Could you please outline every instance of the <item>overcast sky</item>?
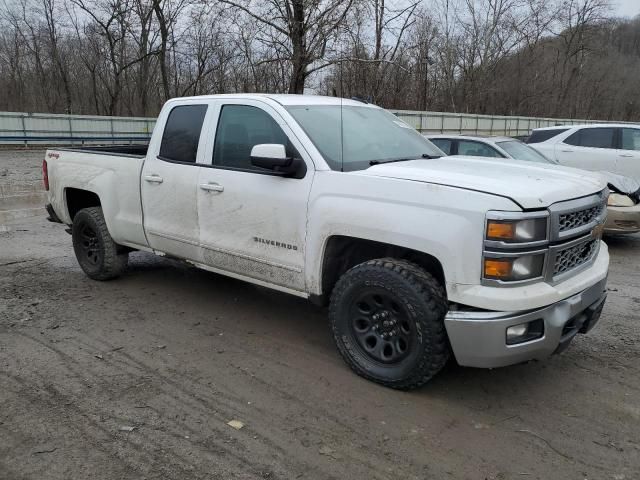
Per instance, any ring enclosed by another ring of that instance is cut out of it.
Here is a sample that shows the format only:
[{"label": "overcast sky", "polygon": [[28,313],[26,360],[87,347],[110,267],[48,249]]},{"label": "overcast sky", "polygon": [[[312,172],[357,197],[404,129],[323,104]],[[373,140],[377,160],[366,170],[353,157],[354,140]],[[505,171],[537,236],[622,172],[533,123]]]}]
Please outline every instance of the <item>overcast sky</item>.
[{"label": "overcast sky", "polygon": [[613,11],[614,15],[618,16],[622,16],[633,17],[640,14],[640,0],[615,0],[612,2],[613,6]]}]

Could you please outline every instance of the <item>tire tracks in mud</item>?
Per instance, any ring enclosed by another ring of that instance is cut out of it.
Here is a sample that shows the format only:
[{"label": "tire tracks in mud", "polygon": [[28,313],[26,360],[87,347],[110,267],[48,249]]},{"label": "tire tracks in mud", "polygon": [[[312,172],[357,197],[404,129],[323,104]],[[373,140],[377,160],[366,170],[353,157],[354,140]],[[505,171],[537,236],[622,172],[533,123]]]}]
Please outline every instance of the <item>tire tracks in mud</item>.
[{"label": "tire tracks in mud", "polygon": [[[638,350],[622,341],[637,339],[636,318],[627,299],[610,298],[603,323],[593,335],[582,338],[567,353],[543,364],[486,372],[451,368],[424,390],[408,394],[382,389],[351,375],[338,359],[321,322],[324,314],[299,301],[143,254],[133,254],[130,272],[116,282],[96,283],[84,279],[70,254],[69,237],[54,225],[27,226],[30,232],[16,228],[10,239],[0,235],[0,250],[15,248],[1,263],[24,255],[43,264],[22,270],[18,265],[0,268],[0,476],[61,479],[89,477],[88,468],[108,479],[149,478],[372,478],[376,479],[519,478],[518,472],[530,472],[530,478],[608,478],[620,473],[630,480],[639,469],[637,419],[630,415],[639,386],[634,365]],[[633,265],[627,261],[611,273],[612,281],[634,280]],[[517,431],[531,430],[571,458],[558,455],[540,439]],[[225,423],[234,418],[246,424],[237,432]],[[121,425],[137,426],[131,433],[117,431]],[[54,448],[54,452],[34,456],[32,452]],[[49,434],[54,445],[41,445]]]},{"label": "tire tracks in mud", "polygon": [[[163,384],[170,385],[171,389],[164,389],[163,393],[167,395],[174,395],[176,403],[189,404],[190,410],[200,408],[200,413],[204,414],[211,411],[215,407],[219,412],[221,405],[221,399],[217,396],[215,404],[211,403],[212,398],[206,399],[195,392],[203,387],[202,383],[187,391],[184,385],[178,385],[167,376],[159,376],[157,368],[153,368],[125,353],[119,352],[119,357],[127,358],[128,362],[120,363],[118,367],[134,367],[145,373],[160,378]],[[331,444],[339,443],[339,439],[345,435],[358,436],[359,432],[343,423],[326,409],[325,411],[315,413],[317,417],[321,417],[323,421],[330,420],[332,425],[321,430],[316,429],[310,433],[317,437],[326,439]],[[314,409],[318,410],[318,405],[312,405],[296,397],[283,390],[277,389],[263,380],[260,385],[280,396],[278,400],[297,405],[299,411],[308,412]],[[270,434],[262,436],[261,440],[273,450],[278,451],[282,458],[286,458],[287,446],[281,447],[273,438],[282,438],[292,433],[278,429],[273,431],[277,424],[273,423],[269,429]],[[369,456],[366,451],[357,452],[352,455],[346,455],[343,449],[340,456],[346,457],[344,461],[350,461],[366,464],[367,468],[373,471],[379,470],[379,466],[375,465],[376,459],[375,454],[368,462],[364,462],[363,456]],[[236,406],[247,402],[238,397],[227,398],[223,415],[226,418],[232,418],[237,415]],[[256,425],[273,413],[266,409],[259,411],[243,409],[243,415],[254,419]],[[95,351],[107,351],[114,346],[106,344],[90,344],[86,342],[82,342],[84,346]],[[62,355],[62,351],[44,343],[39,342],[44,346],[56,351],[65,359],[70,359],[68,355]],[[257,355],[260,360],[273,362],[273,358]],[[241,348],[242,353],[251,354],[255,356],[255,352]],[[140,312],[129,312],[129,316],[143,316]],[[247,374],[241,367],[234,367],[244,374]],[[186,393],[180,399],[176,392]],[[310,429],[306,424],[304,431],[308,434]],[[296,438],[301,444],[305,438]],[[301,470],[307,469],[309,465],[303,465]],[[280,418],[281,422],[286,423],[286,418]],[[295,428],[292,432],[296,433],[301,430]],[[30,337],[35,341],[40,341],[36,338]],[[233,386],[227,386],[230,391]],[[65,362],[70,369],[69,362]],[[195,399],[198,405],[193,404]],[[240,344],[233,347],[239,348]],[[283,365],[280,361],[277,365]]]},{"label": "tire tracks in mud", "polygon": [[[214,391],[183,370],[180,374],[169,372],[165,375],[159,375],[158,370],[122,350],[118,350],[118,355],[127,359],[123,366],[138,368],[141,372],[157,376],[164,386],[169,385],[171,389],[163,391],[169,395],[174,395],[176,401],[185,402],[184,398],[179,398],[175,392],[185,393],[192,409],[200,408],[202,414],[212,411],[222,412],[221,417],[225,421],[238,415],[259,427],[255,432],[265,445],[285,458],[293,443],[304,444],[308,437],[324,439],[322,444],[343,445],[345,436],[354,440],[362,436],[363,421],[354,427],[347,424],[320,403],[313,403],[298,396],[292,395],[289,390],[278,387],[276,382],[262,379],[260,375],[255,375],[245,368],[231,362],[223,368],[234,369],[246,378],[249,383],[258,383],[258,390],[276,396],[269,405],[287,403],[287,410],[271,420],[274,415],[273,409],[258,407],[255,401],[250,409],[243,408],[251,397],[240,394],[232,396],[229,392],[221,396],[221,391],[230,392],[235,391],[234,378],[226,382]],[[361,464],[370,472],[380,471],[380,457],[384,458],[389,466],[407,463],[406,459],[382,450],[371,452],[369,448],[359,448],[352,452],[339,447],[341,460],[353,464]],[[291,366],[260,352],[256,353],[255,349],[245,348],[241,338],[237,340],[227,325],[225,344],[243,356],[252,356],[254,361],[269,369],[273,366],[290,368]],[[114,347],[93,339],[95,343],[87,343],[85,336],[83,344],[93,351],[108,351]],[[284,428],[292,414],[297,418],[306,417],[304,428]],[[409,462],[407,472],[422,466]],[[282,440],[292,436],[292,440],[283,444]],[[318,455],[314,450],[308,456],[313,457]],[[180,384],[172,380],[180,377]],[[262,375],[270,379],[275,375]],[[184,384],[188,379],[189,388]],[[304,452],[300,452],[301,456],[305,457]]]},{"label": "tire tracks in mud", "polygon": [[[101,389],[104,365],[109,365],[134,383],[142,381],[148,385],[146,395],[153,394],[156,401],[149,402],[152,410],[170,424],[168,433],[180,439],[186,432],[191,438],[198,436],[198,430],[166,417],[166,412],[181,408],[193,415],[198,415],[201,420],[212,415],[218,420],[221,427],[213,430],[207,438],[207,446],[232,457],[239,463],[250,463],[250,455],[239,455],[237,447],[246,452],[255,449],[255,443],[261,444],[278,463],[286,466],[287,471],[303,472],[316,470],[312,464],[298,461],[292,464],[288,454],[292,442],[302,444],[307,437],[323,439],[323,443],[334,445],[344,443],[344,436],[357,438],[360,432],[342,422],[327,410],[319,410],[316,404],[314,415],[325,426],[306,424],[301,433],[299,426],[293,430],[279,427],[286,424],[287,418],[279,415],[273,420],[273,410],[258,407],[242,408],[247,404],[246,397],[221,394],[220,389],[212,390],[189,375],[177,375],[173,372],[162,373],[120,349],[112,355],[105,355],[97,364],[100,369],[76,365],[73,358],[60,348],[51,345],[39,338],[22,332],[23,336],[54,352],[61,358],[63,363],[85,387],[91,387],[92,396],[113,394],[111,387]],[[378,452],[369,453],[366,448],[358,448],[354,451],[336,447],[341,462],[360,464],[363,472],[373,473],[380,470],[380,456],[385,457],[388,469],[402,458]],[[214,439],[228,436],[226,421],[239,417],[246,421],[253,440],[247,446],[241,442],[233,449]],[[264,381],[237,366],[231,366],[243,375],[251,378],[251,382],[258,382],[261,390],[269,390],[278,397],[278,401],[297,405],[298,415],[304,415],[312,409],[308,403],[282,390],[275,389]],[[85,352],[109,350],[113,346],[92,337],[91,342],[79,341],[74,344],[85,347]],[[300,458],[312,462],[317,455],[317,451],[305,452],[298,451]],[[85,378],[94,378],[98,380],[97,386],[93,386],[93,382],[87,382]],[[323,478],[332,478],[328,472],[323,472]],[[386,476],[379,476],[374,473],[373,478],[389,478]],[[409,469],[402,473],[410,477]],[[230,387],[224,386],[226,390],[233,391]],[[86,353],[87,359],[91,358],[90,353]],[[417,468],[416,464],[407,466]]]},{"label": "tire tracks in mud", "polygon": [[[103,376],[96,369],[88,368],[78,370],[73,357],[37,338],[21,332],[22,336],[48,350],[63,360],[65,368],[71,369],[74,376],[66,381],[77,381],[83,386],[92,389],[90,406],[80,407],[88,400],[66,394],[49,382],[46,377],[38,376],[36,385],[42,388],[48,394],[44,397],[24,389],[20,393],[25,395],[34,403],[39,403],[52,410],[60,407],[60,403],[68,410],[83,418],[84,423],[92,427],[76,431],[84,438],[92,439],[92,446],[100,446],[102,451],[123,460],[117,453],[117,449],[104,447],[106,440],[118,440],[113,431],[103,426],[92,417],[114,417],[113,413],[103,408],[110,404],[109,400],[101,397],[106,395],[111,396],[116,393],[101,380]],[[149,464],[153,460],[171,460],[171,464],[180,468],[179,474],[194,475],[194,471],[184,466],[193,464],[186,456],[165,449],[163,444],[156,439],[154,434],[162,430],[153,425],[142,425],[136,430],[137,436],[128,436],[126,445],[131,445],[139,455],[133,462],[128,457],[128,464],[132,467]],[[246,470],[260,478],[269,468],[258,465],[247,455],[241,455],[236,448],[219,441],[213,441],[214,455],[209,458],[209,464],[216,464],[223,459],[228,463],[233,460],[232,470],[239,472]],[[163,419],[173,427],[164,432],[176,439],[194,438],[200,432],[194,428],[178,422],[168,416]],[[180,397],[174,396],[175,404],[164,404],[166,412],[177,405],[187,405],[191,411],[197,408],[190,396],[186,394]],[[217,429],[209,427],[209,438],[228,438],[230,434],[227,425],[220,424],[225,426]],[[156,395],[169,395],[166,390],[157,388]],[[165,452],[161,457],[155,455],[156,450]],[[95,378],[96,382],[87,382],[87,376]],[[204,476],[211,472],[204,469],[199,473]],[[126,423],[127,419],[120,417],[120,423]],[[151,369],[143,369],[149,373],[156,373]],[[23,386],[28,386],[27,382],[21,381]],[[206,409],[202,408],[200,413],[206,413]],[[101,435],[95,435],[94,430],[98,431]],[[131,377],[126,375],[139,381],[140,377]],[[178,388],[172,392],[181,392]],[[159,415],[162,410],[155,410]],[[225,468],[223,473],[230,469]]]}]

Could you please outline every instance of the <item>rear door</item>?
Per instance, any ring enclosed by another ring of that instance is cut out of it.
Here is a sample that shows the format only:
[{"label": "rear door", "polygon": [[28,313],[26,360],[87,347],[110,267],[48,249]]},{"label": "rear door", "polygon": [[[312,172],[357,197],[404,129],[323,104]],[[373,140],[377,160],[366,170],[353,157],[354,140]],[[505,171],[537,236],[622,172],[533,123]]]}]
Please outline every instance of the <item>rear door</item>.
[{"label": "rear door", "polygon": [[[216,125],[208,155],[211,167],[201,169],[198,184],[198,206],[203,263],[214,269],[219,269],[241,277],[264,281],[301,292],[305,290],[304,277],[304,256],[307,216],[307,204],[314,173],[313,163],[301,144],[278,113],[266,103],[255,100],[218,100],[216,106]],[[306,172],[303,178],[287,178],[275,175],[270,171],[252,166],[250,156],[252,147],[258,144],[285,144],[287,155],[301,158],[305,162]]]},{"label": "rear door", "polygon": [[617,167],[618,171],[616,173],[630,177],[640,181],[640,128],[629,127],[620,128],[620,149],[618,150]]},{"label": "rear door", "polygon": [[[150,147],[148,157],[144,164],[141,179],[141,193],[143,208],[144,226],[149,244],[154,250],[187,259],[199,260],[199,227],[197,209],[197,198],[199,167],[204,159],[205,136],[201,135],[208,108],[207,103],[178,104],[169,111],[160,141],[154,138]],[[157,123],[162,126],[162,117]]]},{"label": "rear door", "polygon": [[556,158],[562,165],[594,171],[605,171],[616,172],[617,168],[616,157],[617,159],[616,146],[616,128],[610,127],[589,127],[579,129],[569,136],[555,145]]}]

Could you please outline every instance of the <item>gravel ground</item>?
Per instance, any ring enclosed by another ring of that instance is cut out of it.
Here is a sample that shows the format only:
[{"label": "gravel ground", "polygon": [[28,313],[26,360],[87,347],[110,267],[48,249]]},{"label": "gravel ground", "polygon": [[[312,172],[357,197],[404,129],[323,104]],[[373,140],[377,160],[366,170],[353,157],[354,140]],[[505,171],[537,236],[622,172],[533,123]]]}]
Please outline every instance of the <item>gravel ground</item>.
[{"label": "gravel ground", "polygon": [[[5,479],[309,479],[591,479],[634,480],[640,478],[640,351],[639,334],[640,277],[638,273],[639,236],[609,239],[612,256],[608,300],[600,325],[587,336],[578,336],[567,352],[548,360],[488,371],[449,366],[425,388],[409,393],[389,390],[356,377],[340,359],[332,342],[325,311],[302,300],[142,253],[132,254],[129,271],[119,280],[101,283],[86,279],[75,262],[69,236],[62,226],[46,222],[43,216],[11,221],[0,226],[0,478]],[[19,182],[23,171],[33,180],[43,152],[19,153],[0,152],[0,167]],[[239,431],[226,424],[233,419],[245,424]]]},{"label": "gravel ground", "polygon": [[44,150],[4,150],[0,149],[0,186],[33,183],[42,183],[42,162],[44,158]]}]

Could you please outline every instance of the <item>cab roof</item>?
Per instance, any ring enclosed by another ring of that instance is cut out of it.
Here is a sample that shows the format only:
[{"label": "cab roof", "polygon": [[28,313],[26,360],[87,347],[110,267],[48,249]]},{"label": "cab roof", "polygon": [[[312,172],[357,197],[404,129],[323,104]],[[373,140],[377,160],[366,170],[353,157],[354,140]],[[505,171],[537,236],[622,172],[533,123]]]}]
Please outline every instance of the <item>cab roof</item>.
[{"label": "cab roof", "polygon": [[564,130],[576,128],[617,128],[632,127],[636,127],[640,126],[639,124],[625,123],[594,123],[590,124],[572,124],[560,125],[545,127],[541,127],[533,129],[533,131],[558,130]]},{"label": "cab roof", "polygon": [[235,94],[225,94],[207,95],[175,98],[168,101],[195,100],[237,99],[258,100],[268,99],[278,103],[284,106],[303,105],[332,105],[355,106],[375,108],[380,108],[375,105],[356,100],[334,97],[318,95],[282,94],[248,93],[239,93]]}]

